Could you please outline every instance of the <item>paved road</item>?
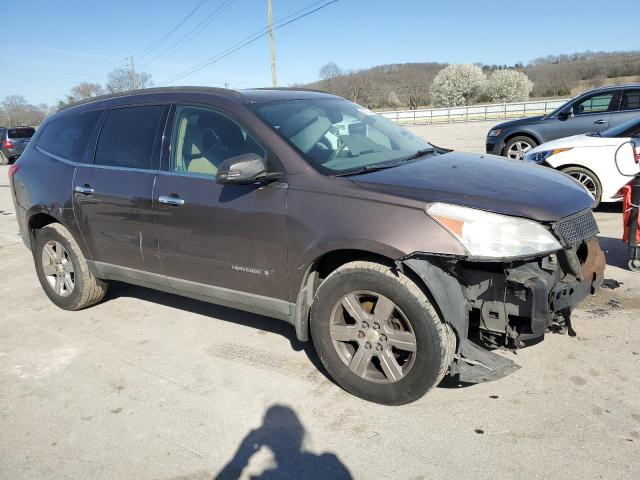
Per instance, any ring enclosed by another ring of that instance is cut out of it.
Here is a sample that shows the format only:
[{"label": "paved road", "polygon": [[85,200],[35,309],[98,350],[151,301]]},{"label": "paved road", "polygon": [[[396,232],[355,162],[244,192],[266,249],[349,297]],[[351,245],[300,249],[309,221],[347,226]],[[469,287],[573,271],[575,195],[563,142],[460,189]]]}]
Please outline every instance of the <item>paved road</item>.
[{"label": "paved road", "polygon": [[[614,208],[597,213],[604,247],[610,251],[606,277],[625,282],[619,289],[602,291],[582,305],[573,318],[578,337],[549,335],[545,341],[512,356],[523,368],[501,381],[461,388],[448,381],[415,404],[394,408],[369,404],[341,391],[317,369],[318,361],[309,346],[296,342],[293,330],[282,322],[132,286],[114,285],[104,303],[74,314],[57,309],[45,298],[35,277],[31,256],[20,242],[6,178],[6,167],[0,167],[0,346],[0,479],[213,479],[222,470],[228,478],[247,478],[273,468],[273,478],[309,478],[299,470],[320,472],[319,478],[336,479],[347,471],[355,478],[408,479],[456,478],[591,479],[640,479],[640,301],[637,294],[638,277],[622,269],[625,253],[620,238],[620,215]],[[433,137],[460,139],[469,125],[433,128]]]}]

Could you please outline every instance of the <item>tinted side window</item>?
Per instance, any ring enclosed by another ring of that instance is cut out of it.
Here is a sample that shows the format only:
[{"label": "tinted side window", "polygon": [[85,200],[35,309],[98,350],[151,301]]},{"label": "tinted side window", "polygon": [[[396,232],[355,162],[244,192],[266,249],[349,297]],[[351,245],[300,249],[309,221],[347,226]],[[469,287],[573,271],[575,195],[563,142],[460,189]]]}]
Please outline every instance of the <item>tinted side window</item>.
[{"label": "tinted side window", "polygon": [[583,114],[596,113],[609,111],[611,109],[615,109],[613,103],[614,105],[615,92],[606,92],[608,93],[597,94],[581,101],[577,105],[574,109],[574,114],[578,115]]},{"label": "tinted side window", "polygon": [[91,134],[102,112],[103,111],[92,111],[55,119],[47,123],[38,139],[38,146],[50,153],[71,161],[82,162],[84,153]]},{"label": "tinted side window", "polygon": [[18,139],[31,138],[35,133],[35,129],[30,127],[23,128],[16,128],[8,130],[8,137],[14,139]]},{"label": "tinted side window", "polygon": [[170,171],[185,172],[209,175],[216,175],[220,162],[232,157],[249,153],[255,153],[264,157],[265,152],[258,144],[249,133],[228,117],[213,110],[197,107],[183,106],[178,108],[174,125]]},{"label": "tinted side window", "polygon": [[151,168],[153,149],[157,130],[165,109],[165,106],[150,106],[130,107],[115,109],[110,112],[101,130],[95,157],[94,163],[99,165],[146,169]]},{"label": "tinted side window", "polygon": [[640,89],[635,90],[625,90],[622,97],[620,106],[620,110],[629,110],[640,109]]}]

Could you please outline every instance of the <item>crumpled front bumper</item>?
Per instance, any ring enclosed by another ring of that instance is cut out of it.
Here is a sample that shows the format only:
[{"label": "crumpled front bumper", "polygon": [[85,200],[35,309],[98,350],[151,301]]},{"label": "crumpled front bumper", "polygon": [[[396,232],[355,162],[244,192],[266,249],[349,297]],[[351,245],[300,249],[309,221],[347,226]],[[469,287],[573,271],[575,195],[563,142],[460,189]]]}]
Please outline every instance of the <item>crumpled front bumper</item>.
[{"label": "crumpled front bumper", "polygon": [[604,276],[605,258],[596,238],[592,237],[574,246],[546,256],[508,262],[472,262],[467,260],[432,256],[425,254],[414,254],[402,260],[402,264],[412,270],[422,278],[444,320],[455,329],[458,339],[456,358],[449,373],[459,375],[460,381],[476,383],[500,378],[519,368],[515,363],[490,351],[497,347],[519,348],[534,340],[542,339],[546,331],[554,324],[570,325],[571,313],[577,304],[601,286]]}]

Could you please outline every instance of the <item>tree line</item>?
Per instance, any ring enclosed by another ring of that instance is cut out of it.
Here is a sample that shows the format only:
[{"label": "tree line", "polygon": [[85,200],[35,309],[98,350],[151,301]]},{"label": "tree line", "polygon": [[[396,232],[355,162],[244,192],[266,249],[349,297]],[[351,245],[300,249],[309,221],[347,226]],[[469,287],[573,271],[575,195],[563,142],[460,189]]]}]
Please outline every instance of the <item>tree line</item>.
[{"label": "tree line", "polygon": [[416,63],[383,65],[361,70],[344,70],[333,62],[323,65],[318,72],[319,80],[304,86],[334,93],[372,108],[407,108],[414,109],[420,106],[451,106],[459,104],[460,96],[468,103],[525,100],[529,98],[567,96],[584,81],[588,88],[602,86],[610,79],[633,76],[640,80],[640,51],[616,52],[586,52],[552,55],[535,59],[526,64],[518,62],[512,65],[450,65],[438,63]]}]

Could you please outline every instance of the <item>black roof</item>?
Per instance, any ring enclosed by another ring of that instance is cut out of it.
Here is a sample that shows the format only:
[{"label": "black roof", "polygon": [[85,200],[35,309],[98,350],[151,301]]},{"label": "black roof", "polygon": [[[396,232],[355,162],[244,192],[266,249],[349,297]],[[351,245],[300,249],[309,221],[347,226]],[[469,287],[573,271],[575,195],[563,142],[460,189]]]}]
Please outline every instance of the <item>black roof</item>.
[{"label": "black roof", "polygon": [[260,88],[241,90],[236,90],[221,88],[197,86],[179,86],[175,87],[164,87],[152,88],[116,93],[94,97],[70,104],[60,109],[62,110],[105,100],[120,98],[133,98],[151,95],[174,93],[184,93],[207,94],[222,97],[242,103],[257,103],[273,101],[316,98],[337,98],[336,96],[323,92],[315,90],[292,88]]}]

